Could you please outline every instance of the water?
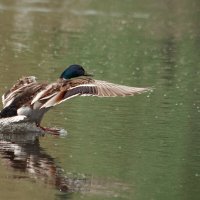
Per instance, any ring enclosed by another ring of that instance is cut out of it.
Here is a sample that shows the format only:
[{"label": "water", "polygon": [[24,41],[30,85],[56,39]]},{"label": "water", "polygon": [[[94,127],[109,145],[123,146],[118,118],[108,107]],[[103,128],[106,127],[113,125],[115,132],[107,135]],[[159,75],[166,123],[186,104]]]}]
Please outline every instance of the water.
[{"label": "water", "polygon": [[0,199],[120,199],[151,200],[170,199],[199,199],[200,175],[200,161],[199,134],[200,104],[199,79],[200,75],[199,42],[199,1],[195,0],[155,1],[157,0],[143,1],[133,0],[117,1],[112,0],[106,1],[66,1],[37,0],[31,1],[12,1],[0,0],[0,42],[0,93],[2,94],[19,78],[24,75],[35,75],[40,80],[51,82],[55,80],[67,65],[74,63],[82,64],[91,73],[95,74],[95,78],[132,86],[155,86],[153,93],[124,98],[107,99],[87,97],[76,98],[56,107],[48,113],[43,121],[43,125],[67,130],[67,136],[57,137],[49,135],[37,137],[22,132],[16,137],[1,132],[0,152],[1,156],[0,173]]}]

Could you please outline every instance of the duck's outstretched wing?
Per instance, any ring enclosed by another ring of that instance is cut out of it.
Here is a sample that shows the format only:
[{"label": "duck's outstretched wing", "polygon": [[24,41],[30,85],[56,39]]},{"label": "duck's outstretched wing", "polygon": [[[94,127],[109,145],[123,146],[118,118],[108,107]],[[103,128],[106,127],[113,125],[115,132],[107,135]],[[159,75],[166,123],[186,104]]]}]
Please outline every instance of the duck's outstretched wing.
[{"label": "duck's outstretched wing", "polygon": [[3,94],[2,98],[3,108],[7,107],[8,106],[12,103],[16,96],[16,95],[20,93],[32,84],[36,83],[36,77],[32,76],[27,76],[29,77],[23,77],[17,81],[17,83],[12,86],[5,94]]},{"label": "duck's outstretched wing", "polygon": [[90,82],[77,85],[73,85],[70,87],[63,87],[58,91],[51,96],[49,96],[50,98],[45,102],[41,108],[46,108],[54,106],[60,103],[76,96],[91,96],[106,97],[127,96],[131,96],[137,94],[138,94],[151,90],[151,88],[142,88],[132,87],[116,84],[110,83],[105,81],[95,80],[90,81]]}]

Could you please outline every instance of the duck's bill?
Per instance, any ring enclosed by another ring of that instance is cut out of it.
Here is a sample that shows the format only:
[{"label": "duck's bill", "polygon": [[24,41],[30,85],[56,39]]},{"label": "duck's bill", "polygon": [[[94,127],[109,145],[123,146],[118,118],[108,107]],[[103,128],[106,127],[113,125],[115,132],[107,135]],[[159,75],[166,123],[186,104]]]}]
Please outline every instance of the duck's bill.
[{"label": "duck's bill", "polygon": [[84,76],[93,76],[95,75],[85,72]]}]

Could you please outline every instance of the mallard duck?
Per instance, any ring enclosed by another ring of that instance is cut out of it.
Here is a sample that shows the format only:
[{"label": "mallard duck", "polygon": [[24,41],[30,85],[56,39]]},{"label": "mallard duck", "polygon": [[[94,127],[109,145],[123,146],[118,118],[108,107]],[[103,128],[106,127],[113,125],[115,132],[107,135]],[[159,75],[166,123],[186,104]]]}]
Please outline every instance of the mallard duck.
[{"label": "mallard duck", "polygon": [[65,101],[77,96],[90,96],[107,97],[126,96],[130,96],[148,91],[151,89],[149,88],[144,88],[132,87],[116,84],[115,84],[100,80],[94,80],[91,75],[87,73],[82,66],[77,64],[73,64],[64,70],[57,81],[53,83],[41,83],[36,81],[36,77],[32,76],[22,78],[18,80],[16,84],[11,87],[2,97],[3,108],[0,114],[0,118],[4,118],[16,116],[23,116],[22,118],[30,122],[34,122],[36,125],[44,130],[53,132],[57,130],[46,128],[41,126],[41,121],[45,113],[51,108]]}]

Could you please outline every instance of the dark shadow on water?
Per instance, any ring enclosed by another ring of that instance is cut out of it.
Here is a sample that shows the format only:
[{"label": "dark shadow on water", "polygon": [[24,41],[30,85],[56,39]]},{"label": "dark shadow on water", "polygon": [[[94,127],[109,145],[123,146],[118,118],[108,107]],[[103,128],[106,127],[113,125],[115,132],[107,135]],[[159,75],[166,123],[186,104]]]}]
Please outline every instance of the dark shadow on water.
[{"label": "dark shadow on water", "polygon": [[39,139],[44,136],[44,132],[40,132],[28,131],[28,126],[23,130],[19,131],[19,126],[14,130],[16,131],[4,132],[0,131],[0,157],[2,165],[6,166],[7,170],[14,170],[15,174],[14,172],[10,179],[27,179],[33,182],[41,182],[53,189],[57,190],[56,194],[55,199],[72,199],[72,196],[74,193],[85,194],[85,195],[89,194],[106,197],[112,197],[119,196],[119,191],[124,191],[126,194],[131,191],[130,186],[121,182],[117,180],[110,180],[112,179],[93,177],[92,175],[88,175],[77,173],[65,172],[55,159],[51,155],[47,153],[45,149],[41,147]]},{"label": "dark shadow on water", "polygon": [[17,172],[22,172],[25,174],[17,175],[13,175],[12,179],[29,179],[32,181],[41,181],[46,184],[62,192],[62,196],[68,196],[74,192],[79,192],[84,190],[84,184],[88,185],[89,179],[84,175],[79,174],[65,173],[63,169],[56,163],[54,158],[45,151],[40,145],[39,138],[38,134],[34,134],[33,132],[28,133],[28,132],[25,133],[22,132],[18,133],[0,133],[0,145],[1,163],[7,167],[13,169]]}]

